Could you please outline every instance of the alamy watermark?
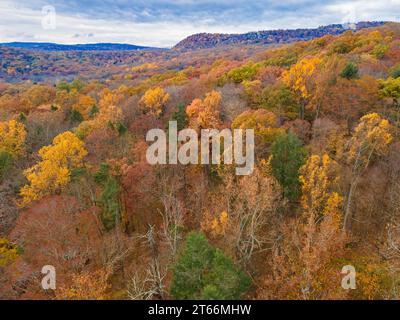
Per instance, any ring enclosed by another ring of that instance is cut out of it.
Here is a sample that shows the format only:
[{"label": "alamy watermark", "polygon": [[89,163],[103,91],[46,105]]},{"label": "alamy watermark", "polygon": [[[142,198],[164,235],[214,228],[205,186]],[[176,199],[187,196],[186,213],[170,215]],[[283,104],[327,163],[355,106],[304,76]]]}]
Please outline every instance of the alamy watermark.
[{"label": "alamy watermark", "polygon": [[50,290],[48,289],[55,290],[56,288],[56,271],[54,266],[50,265],[46,265],[42,267],[41,273],[45,275],[42,279],[41,284],[43,289],[46,290]]},{"label": "alamy watermark", "polygon": [[356,289],[356,271],[353,265],[347,265],[342,267],[341,274],[345,276],[342,279],[341,284],[342,288],[346,290],[353,289],[353,290]]},{"label": "alamy watermark", "polygon": [[146,141],[154,142],[147,150],[146,155],[147,162],[153,165],[158,164],[175,164],[179,163],[184,165],[191,164],[236,164],[236,175],[250,175],[254,169],[254,129],[225,129],[221,130],[213,129],[204,129],[200,130],[200,139],[197,131],[189,128],[177,132],[177,121],[169,121],[168,133],[161,129],[152,129],[147,132]]},{"label": "alamy watermark", "polygon": [[43,29],[46,30],[52,30],[56,29],[56,10],[54,6],[50,5],[47,5],[42,7],[42,15],[41,24]]}]

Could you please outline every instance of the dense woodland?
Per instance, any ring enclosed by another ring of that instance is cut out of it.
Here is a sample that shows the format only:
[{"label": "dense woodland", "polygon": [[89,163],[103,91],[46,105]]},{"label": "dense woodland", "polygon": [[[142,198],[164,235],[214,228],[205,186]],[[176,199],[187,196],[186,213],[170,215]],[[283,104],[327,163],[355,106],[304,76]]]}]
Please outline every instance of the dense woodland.
[{"label": "dense woodland", "polygon": [[[49,74],[61,66],[54,57],[70,53],[36,53],[34,57],[50,76],[39,81],[0,82],[0,297],[10,299],[399,299],[400,293],[400,24],[394,24],[274,47],[242,45],[181,52],[137,52],[132,61],[116,68],[118,57],[107,62],[99,53],[97,59],[70,60],[68,68],[85,68],[84,77],[56,81]],[[255,130],[256,166],[251,176],[237,176],[231,165],[150,165],[146,160],[146,133],[153,128],[167,128],[169,120],[177,120],[179,128],[238,128]],[[57,270],[57,290],[43,290],[41,268],[52,264]],[[341,269],[351,264],[357,271],[357,289],[343,290]],[[6,56],[2,63],[10,75],[23,71],[9,63]],[[10,48],[10,60],[14,52],[25,52]],[[103,71],[111,73],[106,80]]]}]

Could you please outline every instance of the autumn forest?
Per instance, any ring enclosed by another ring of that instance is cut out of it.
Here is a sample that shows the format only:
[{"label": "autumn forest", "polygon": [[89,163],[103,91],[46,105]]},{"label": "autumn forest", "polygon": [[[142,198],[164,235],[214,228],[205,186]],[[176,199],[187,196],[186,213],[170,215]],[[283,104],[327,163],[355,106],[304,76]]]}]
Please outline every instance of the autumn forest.
[{"label": "autumn forest", "polygon": [[[155,299],[244,299],[253,300],[400,299],[400,23],[386,24],[317,37],[310,40],[271,44],[237,43],[205,48],[174,48],[169,50],[103,51],[88,52],[72,51],[49,52],[15,48],[0,48],[0,299]],[[167,130],[170,121],[176,121],[179,130],[190,128],[199,133],[203,129],[254,129],[255,163],[251,175],[235,175],[235,164],[150,164],[145,156],[149,145],[145,135],[153,128]],[[42,285],[42,267],[52,265],[57,275],[57,289],[45,290]],[[343,287],[344,267],[355,272],[356,287]]]}]

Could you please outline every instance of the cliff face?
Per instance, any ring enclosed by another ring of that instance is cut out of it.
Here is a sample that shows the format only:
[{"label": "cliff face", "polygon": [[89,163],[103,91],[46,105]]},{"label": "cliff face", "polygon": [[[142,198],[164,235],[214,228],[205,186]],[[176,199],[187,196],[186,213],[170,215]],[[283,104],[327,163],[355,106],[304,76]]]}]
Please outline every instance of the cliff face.
[{"label": "cliff face", "polygon": [[384,24],[384,22],[360,22],[356,24],[349,24],[345,25],[339,24],[324,26],[314,29],[279,30],[262,31],[245,33],[246,34],[223,34],[201,33],[192,35],[179,42],[173,49],[184,50],[191,50],[216,47],[220,45],[239,44],[271,44],[288,43],[298,41],[305,41],[320,37],[327,35],[338,35],[350,29],[357,30],[364,29],[362,28],[376,27]]}]

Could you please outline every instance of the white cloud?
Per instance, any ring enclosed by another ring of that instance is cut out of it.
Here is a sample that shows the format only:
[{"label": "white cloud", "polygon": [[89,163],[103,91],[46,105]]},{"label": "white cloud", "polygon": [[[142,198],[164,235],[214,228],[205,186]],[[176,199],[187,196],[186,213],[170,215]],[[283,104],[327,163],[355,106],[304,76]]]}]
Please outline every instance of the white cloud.
[{"label": "white cloud", "polygon": [[[56,7],[57,12],[56,21],[57,25],[55,30],[44,30],[41,26],[42,15],[41,8],[46,2],[42,0],[36,0],[30,1],[29,7],[10,0],[0,0],[0,11],[2,18],[0,22],[0,42],[21,41],[33,41],[67,43],[78,43],[113,42],[162,47],[170,47],[187,36],[199,32],[238,33],[269,29],[286,28],[315,27],[332,23],[352,22],[358,20],[400,20],[400,0],[341,0],[325,1],[299,0],[280,1],[276,0],[256,1],[253,10],[248,1],[232,1],[230,6],[228,1],[215,1],[215,10],[211,8],[214,2],[207,0],[201,0],[197,1],[185,0],[174,1],[174,10],[164,2],[158,1],[149,1],[154,6],[142,9],[138,12],[131,11],[118,7],[108,15],[104,15],[109,1],[91,1],[92,5],[88,10],[78,6],[77,2],[72,1]],[[137,1],[115,0],[120,4],[128,5],[135,10]],[[180,4],[185,8],[192,6],[204,6],[203,10],[176,9]],[[101,15],[96,15],[96,9],[99,4],[103,4]],[[152,17],[148,20],[136,18],[139,13],[143,18]],[[86,1],[86,6],[91,2]]]}]

